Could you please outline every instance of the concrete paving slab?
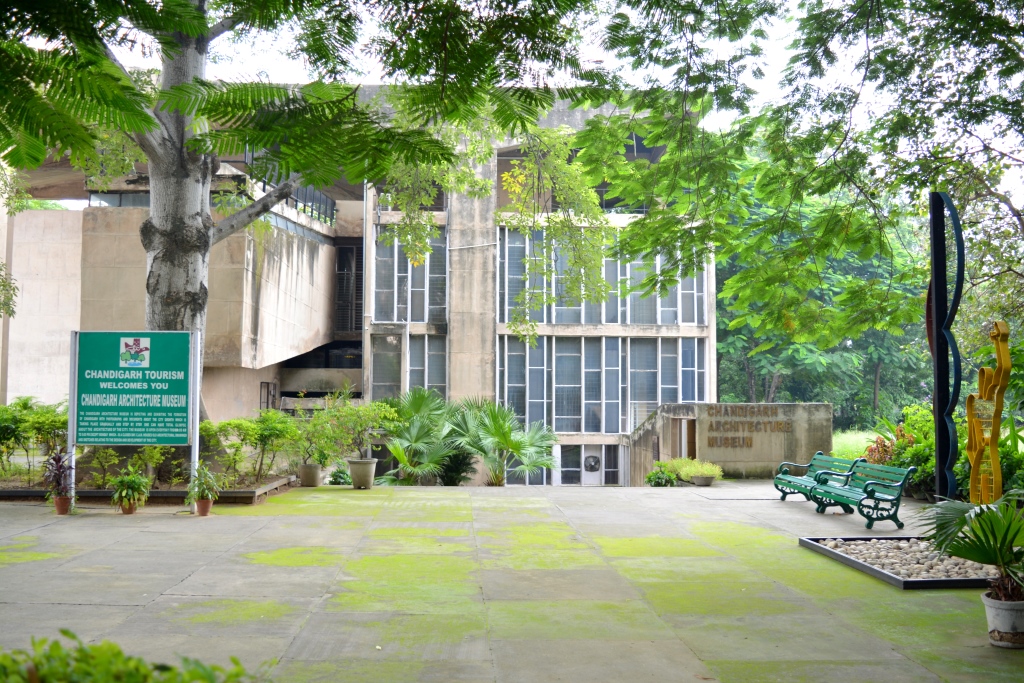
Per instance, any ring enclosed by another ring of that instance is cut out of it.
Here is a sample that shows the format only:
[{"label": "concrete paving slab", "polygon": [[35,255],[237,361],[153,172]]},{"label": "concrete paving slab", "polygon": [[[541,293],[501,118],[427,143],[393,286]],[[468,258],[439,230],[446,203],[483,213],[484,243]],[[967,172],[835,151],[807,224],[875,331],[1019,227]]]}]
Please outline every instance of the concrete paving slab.
[{"label": "concrete paving slab", "polygon": [[[651,681],[889,680],[1018,681],[1024,654],[987,647],[984,616],[976,591],[905,593],[796,545],[799,535],[862,535],[859,517],[816,515],[805,503],[776,501],[770,482],[721,482],[701,496],[696,489],[582,489],[541,487],[457,489],[292,490],[256,507],[217,507],[215,516],[201,519],[154,506],[128,518],[102,506],[60,520],[45,506],[0,504],[0,644],[25,644],[31,634],[52,636],[66,620],[89,640],[112,637],[133,653],[173,662],[177,652],[224,664],[236,654],[249,666],[280,657],[275,676],[280,681],[468,681]],[[791,655],[804,644],[802,660]]]},{"label": "concrete paving slab", "polygon": [[479,573],[485,600],[602,600],[615,601],[640,599],[640,594],[614,569],[584,569],[580,570],[526,570],[522,571],[508,570],[484,570]]},{"label": "concrete paving slab", "polygon": [[711,671],[680,642],[613,640],[562,640],[554,641],[537,639],[512,641],[495,640],[493,644],[498,683],[548,683],[574,681],[593,683],[635,683],[642,681],[661,683],[668,681],[716,681]]}]

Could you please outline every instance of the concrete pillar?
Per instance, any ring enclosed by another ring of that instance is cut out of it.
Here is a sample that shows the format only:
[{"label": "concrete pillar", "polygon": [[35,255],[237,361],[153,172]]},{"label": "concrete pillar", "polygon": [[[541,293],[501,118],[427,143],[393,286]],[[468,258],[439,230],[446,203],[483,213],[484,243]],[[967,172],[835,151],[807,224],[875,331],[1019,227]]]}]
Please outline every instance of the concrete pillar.
[{"label": "concrete pillar", "polygon": [[[496,347],[496,285],[497,257],[495,216],[497,202],[493,193],[478,199],[453,194],[449,204],[448,232],[449,256],[448,306],[448,396],[451,400],[477,395],[492,401],[495,397]],[[490,162],[477,169],[479,174],[495,185],[497,181],[497,160],[493,157]]]}]

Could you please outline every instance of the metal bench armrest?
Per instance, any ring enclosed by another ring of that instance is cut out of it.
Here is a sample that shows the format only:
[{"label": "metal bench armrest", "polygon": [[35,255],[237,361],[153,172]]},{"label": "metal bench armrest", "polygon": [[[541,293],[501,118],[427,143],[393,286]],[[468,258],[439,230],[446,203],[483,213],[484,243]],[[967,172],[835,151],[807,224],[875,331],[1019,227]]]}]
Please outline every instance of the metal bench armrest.
[{"label": "metal bench armrest", "polygon": [[[870,480],[864,483],[863,489],[868,498],[883,500],[897,500],[902,493],[903,483],[893,484]],[[877,488],[891,489],[892,493],[880,492],[876,491]]]},{"label": "metal bench armrest", "polygon": [[806,468],[810,466],[810,463],[804,464],[788,462],[783,461],[777,468],[777,473],[782,474],[789,474],[789,467],[795,467]]},{"label": "metal bench armrest", "polygon": [[852,471],[844,473],[826,470],[822,470],[815,474],[814,480],[818,484],[822,484],[826,483],[825,479],[828,477],[835,477],[844,480],[843,485],[847,485],[850,477],[852,476]]}]

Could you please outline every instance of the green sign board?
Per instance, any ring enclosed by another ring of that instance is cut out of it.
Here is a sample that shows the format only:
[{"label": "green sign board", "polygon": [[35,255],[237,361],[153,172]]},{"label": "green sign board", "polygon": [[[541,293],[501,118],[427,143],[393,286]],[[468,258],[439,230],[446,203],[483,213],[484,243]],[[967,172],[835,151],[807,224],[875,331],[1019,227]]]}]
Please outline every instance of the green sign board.
[{"label": "green sign board", "polygon": [[79,332],[73,353],[74,403],[74,443],[78,445],[186,445],[190,443],[190,397],[192,393],[191,336],[188,332],[147,332]]}]

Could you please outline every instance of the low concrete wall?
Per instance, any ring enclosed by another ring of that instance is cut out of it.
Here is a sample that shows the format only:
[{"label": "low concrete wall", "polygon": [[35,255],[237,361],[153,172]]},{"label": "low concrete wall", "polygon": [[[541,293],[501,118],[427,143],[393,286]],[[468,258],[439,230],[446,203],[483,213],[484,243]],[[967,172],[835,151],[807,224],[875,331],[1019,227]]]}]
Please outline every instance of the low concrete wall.
[{"label": "low concrete wall", "polygon": [[[766,478],[772,476],[781,461],[806,462],[815,451],[831,452],[832,448],[832,408],[830,404],[733,404],[664,404],[630,435],[623,440],[630,450],[630,486],[642,486],[645,475],[653,469],[653,463],[679,457],[694,457],[721,465],[727,476],[743,478]],[[686,439],[686,429],[695,429],[693,440]]]}]

